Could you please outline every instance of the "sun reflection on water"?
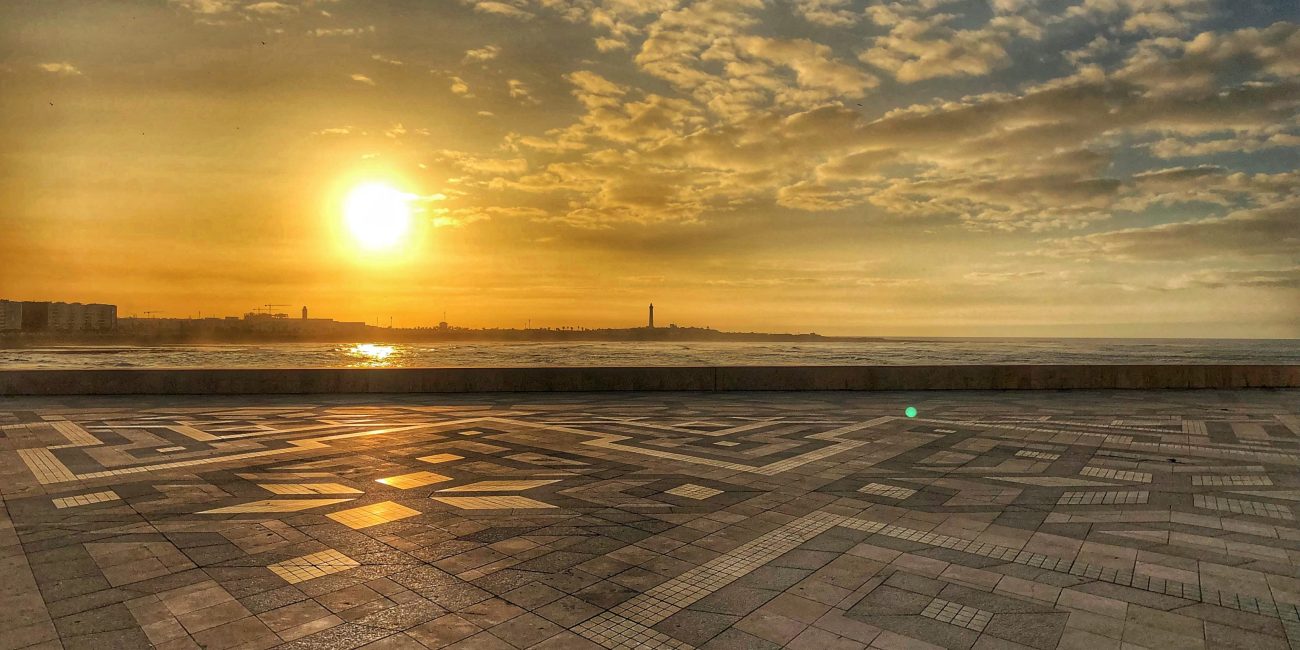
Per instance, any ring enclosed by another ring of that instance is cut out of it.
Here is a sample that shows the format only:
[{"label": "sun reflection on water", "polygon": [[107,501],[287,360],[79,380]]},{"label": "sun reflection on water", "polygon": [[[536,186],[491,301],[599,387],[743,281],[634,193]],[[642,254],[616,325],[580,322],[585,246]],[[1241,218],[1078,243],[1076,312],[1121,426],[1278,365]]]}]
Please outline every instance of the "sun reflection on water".
[{"label": "sun reflection on water", "polygon": [[359,343],[346,350],[347,354],[354,359],[350,366],[375,367],[388,367],[396,360],[392,358],[397,350],[396,346],[368,343]]}]

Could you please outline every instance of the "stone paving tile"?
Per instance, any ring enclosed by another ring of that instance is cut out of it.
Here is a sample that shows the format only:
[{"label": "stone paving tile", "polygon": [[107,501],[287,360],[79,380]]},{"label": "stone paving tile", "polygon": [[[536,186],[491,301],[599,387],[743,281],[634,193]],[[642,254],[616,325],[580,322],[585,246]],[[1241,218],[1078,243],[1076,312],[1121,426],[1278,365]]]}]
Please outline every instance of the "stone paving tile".
[{"label": "stone paving tile", "polygon": [[1300,500],[1297,391],[1075,392],[644,395],[521,395],[11,399],[0,401],[0,584],[0,647],[319,648],[906,648],[1300,647],[1300,537],[1292,505]]}]

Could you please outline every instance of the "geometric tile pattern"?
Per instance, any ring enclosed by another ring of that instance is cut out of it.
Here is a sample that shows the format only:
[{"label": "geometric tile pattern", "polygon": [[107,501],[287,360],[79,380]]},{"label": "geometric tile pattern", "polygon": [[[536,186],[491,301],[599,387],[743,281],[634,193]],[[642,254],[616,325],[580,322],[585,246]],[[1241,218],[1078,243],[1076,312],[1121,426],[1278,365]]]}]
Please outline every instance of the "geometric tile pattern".
[{"label": "geometric tile pattern", "polygon": [[1018,457],[1048,460],[1055,460],[1059,458],[1059,454],[1038,451],[1024,450],[1018,450],[1015,455]]},{"label": "geometric tile pattern", "polygon": [[459,497],[434,497],[436,501],[461,509],[471,510],[535,509],[540,508],[551,508],[555,506],[526,497],[509,495],[511,496]]},{"label": "geometric tile pattern", "polygon": [[1192,477],[1192,486],[1270,486],[1274,484],[1269,477],[1260,475],[1198,475]]},{"label": "geometric tile pattern", "polygon": [[278,499],[274,500],[264,500],[199,511],[199,514],[246,514],[295,512],[350,501],[350,499]]},{"label": "geometric tile pattern", "polygon": [[361,494],[363,491],[335,483],[269,484],[263,483],[258,485],[274,494],[283,495],[326,494]]},{"label": "geometric tile pattern", "polygon": [[428,485],[452,480],[450,477],[435,473],[426,471],[421,471],[412,473],[378,479],[377,478],[376,482],[401,489],[410,489],[427,486]]},{"label": "geometric tile pattern", "polygon": [[388,523],[421,514],[416,510],[391,501],[387,501],[345,510],[328,514],[329,518],[353,529],[359,529]]},{"label": "geometric tile pattern", "polygon": [[94,493],[52,499],[53,504],[60,509],[103,502],[121,499],[113,490],[108,490]]},{"label": "geometric tile pattern", "polygon": [[979,632],[983,631],[993,616],[992,612],[950,601],[935,597],[920,614],[927,617]]},{"label": "geometric tile pattern", "polygon": [[269,569],[289,583],[293,584],[355,568],[361,564],[357,561],[349,558],[336,550],[330,549],[324,551],[289,559],[269,565]]},{"label": "geometric tile pattern", "polygon": [[723,493],[723,491],[703,486],[688,483],[680,486],[665,490],[665,493],[698,500],[706,499]]},{"label": "geometric tile pattern", "polygon": [[416,460],[428,463],[435,464],[455,461],[463,459],[463,457],[455,454],[443,453],[438,454],[434,454],[417,458]]},{"label": "geometric tile pattern", "polygon": [[1121,504],[1125,505],[1146,504],[1149,498],[1149,491],[1100,491],[1098,492],[1064,492],[1057,501],[1057,505],[1110,505]]},{"label": "geometric tile pattern", "polygon": [[[17,398],[0,401],[0,581],[4,586],[0,647],[389,647],[711,647],[1300,647],[1300,534],[1290,505],[1300,500],[1300,391],[1007,392],[622,394]],[[924,417],[905,418],[902,405],[917,405]]]},{"label": "geometric tile pattern", "polygon": [[1245,514],[1291,520],[1295,517],[1287,506],[1277,504],[1240,500],[1207,495],[1195,495],[1192,504],[1196,507]]},{"label": "geometric tile pattern", "polygon": [[1101,478],[1146,483],[1150,483],[1152,478],[1152,474],[1141,472],[1120,470],[1108,468],[1086,467],[1079,471],[1080,475]]},{"label": "geometric tile pattern", "polygon": [[549,480],[522,480],[481,481],[469,484],[439,490],[439,492],[476,492],[499,491],[521,491],[535,488],[545,485],[558,482],[558,478]]},{"label": "geometric tile pattern", "polygon": [[916,493],[917,490],[878,483],[870,483],[858,489],[859,492],[896,499],[905,499]]}]

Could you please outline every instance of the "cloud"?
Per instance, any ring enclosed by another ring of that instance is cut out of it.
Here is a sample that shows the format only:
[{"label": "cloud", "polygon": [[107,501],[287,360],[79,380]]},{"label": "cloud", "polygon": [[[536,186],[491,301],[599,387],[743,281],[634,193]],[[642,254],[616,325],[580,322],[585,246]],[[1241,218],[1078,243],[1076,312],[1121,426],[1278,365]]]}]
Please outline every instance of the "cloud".
[{"label": "cloud", "polygon": [[467,62],[484,62],[495,59],[500,54],[501,48],[495,45],[487,45],[481,48],[471,49],[466,51],[464,61]]},{"label": "cloud", "polygon": [[377,28],[373,25],[369,25],[364,27],[326,28],[319,28],[308,31],[308,34],[318,37],[345,37],[358,36],[370,33],[375,33]]},{"label": "cloud", "polygon": [[962,277],[967,283],[982,286],[988,286],[1022,282],[1028,280],[1037,280],[1049,277],[1049,272],[1039,269],[1018,271],[974,271],[965,273]]},{"label": "cloud", "polygon": [[238,6],[237,0],[170,0],[171,4],[175,5],[195,13],[205,15],[214,15],[227,12]]},{"label": "cloud", "polygon": [[1171,289],[1190,288],[1209,288],[1213,289],[1234,288],[1263,288],[1300,289],[1300,265],[1288,268],[1276,269],[1239,269],[1198,271],[1181,275],[1170,280],[1167,286]]},{"label": "cloud", "polygon": [[1102,256],[1122,259],[1145,260],[1181,260],[1201,258],[1275,256],[1293,256],[1300,247],[1300,198],[1293,197],[1268,206],[1237,210],[1221,217],[1171,223],[1092,234],[1053,242],[1044,252],[1072,256]]},{"label": "cloud", "polygon": [[242,7],[243,11],[250,13],[267,16],[282,16],[294,14],[298,12],[298,7],[279,2],[269,0],[246,5]]},{"label": "cloud", "polygon": [[48,62],[39,64],[35,67],[49,73],[64,76],[81,76],[83,73],[73,64],[66,62]]},{"label": "cloud", "polygon": [[541,102],[533,97],[528,87],[524,82],[517,79],[509,79],[507,82],[508,93],[510,97],[524,104],[537,104]]},{"label": "cloud", "polygon": [[464,80],[457,76],[452,76],[450,79],[451,83],[450,87],[450,91],[454,94],[465,97],[473,97],[470,91],[470,88]]},{"label": "cloud", "polygon": [[1135,51],[1115,73],[1113,78],[1143,87],[1151,95],[1177,95],[1202,94],[1219,87],[1225,78],[1242,76],[1294,81],[1300,74],[1300,24],[1278,22],[1266,28],[1247,28],[1226,33],[1204,32],[1189,40],[1170,38],[1149,39],[1138,44]]},{"label": "cloud", "polygon": [[871,188],[858,185],[844,185],[836,186],[817,181],[804,180],[781,188],[776,193],[777,205],[805,211],[832,211],[860,205],[865,202],[872,192]]},{"label": "cloud", "polygon": [[1006,48],[1007,44],[1017,38],[1040,40],[1044,34],[1038,25],[1021,16],[995,16],[979,29],[955,29],[945,24],[953,19],[953,15],[908,16],[917,6],[888,5],[873,5],[872,19],[879,25],[891,27],[889,33],[876,38],[868,48],[859,53],[859,59],[893,75],[900,82],[911,83],[939,77],[968,76],[982,76],[1007,65],[1010,60]]},{"label": "cloud", "polygon": [[1257,132],[1244,132],[1227,137],[1202,140],[1189,140],[1174,138],[1165,138],[1147,145],[1152,155],[1164,159],[1201,157],[1224,153],[1249,153],[1266,149],[1294,147],[1300,147],[1300,135],[1268,129]]},{"label": "cloud", "polygon": [[1089,62],[1110,51],[1116,44],[1104,36],[1099,35],[1083,47],[1072,51],[1065,52],[1065,59],[1076,66],[1086,62]]},{"label": "cloud", "polygon": [[795,72],[797,85],[804,88],[826,91],[829,97],[836,95],[852,98],[862,97],[868,90],[877,86],[880,82],[876,77],[851,65],[835,60],[829,47],[805,39],[787,40],[759,37],[745,37],[738,40],[737,45],[742,52],[773,64],[789,68]]},{"label": "cloud", "polygon": [[807,21],[814,24],[827,27],[847,27],[855,24],[861,19],[861,14],[852,10],[849,6],[849,0],[795,0],[793,4],[794,10]]},{"label": "cloud", "polygon": [[376,53],[371,55],[371,59],[383,63],[395,66],[402,66],[406,64],[403,61],[387,57],[381,54]]},{"label": "cloud", "polygon": [[1189,30],[1193,25],[1209,16],[1208,0],[1128,0],[1126,3],[1131,13],[1123,22],[1122,29],[1126,32],[1161,34],[1181,34]]},{"label": "cloud", "polygon": [[374,80],[364,74],[354,73],[350,75],[350,79],[356,82],[372,86],[376,85]]},{"label": "cloud", "polygon": [[312,133],[314,135],[324,135],[328,136],[333,135],[352,135],[355,131],[353,126],[347,125],[348,126],[336,127],[330,127],[319,130]]},{"label": "cloud", "polygon": [[513,5],[502,2],[490,0],[481,0],[473,3],[474,10],[478,12],[504,16],[521,20],[529,20],[533,18],[533,14]]}]

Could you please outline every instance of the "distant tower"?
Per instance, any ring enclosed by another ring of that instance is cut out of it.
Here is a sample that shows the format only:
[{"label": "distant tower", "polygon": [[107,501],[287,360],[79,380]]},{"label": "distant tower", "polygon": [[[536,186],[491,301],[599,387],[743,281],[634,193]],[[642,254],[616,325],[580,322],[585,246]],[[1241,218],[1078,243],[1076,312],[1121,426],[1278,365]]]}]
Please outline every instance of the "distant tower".
[{"label": "distant tower", "polygon": [[308,308],[305,306],[303,306],[301,312],[301,316],[302,320],[307,320],[308,318]]},{"label": "distant tower", "polygon": [[654,308],[653,303],[650,303],[649,308],[648,328],[654,329]]}]

